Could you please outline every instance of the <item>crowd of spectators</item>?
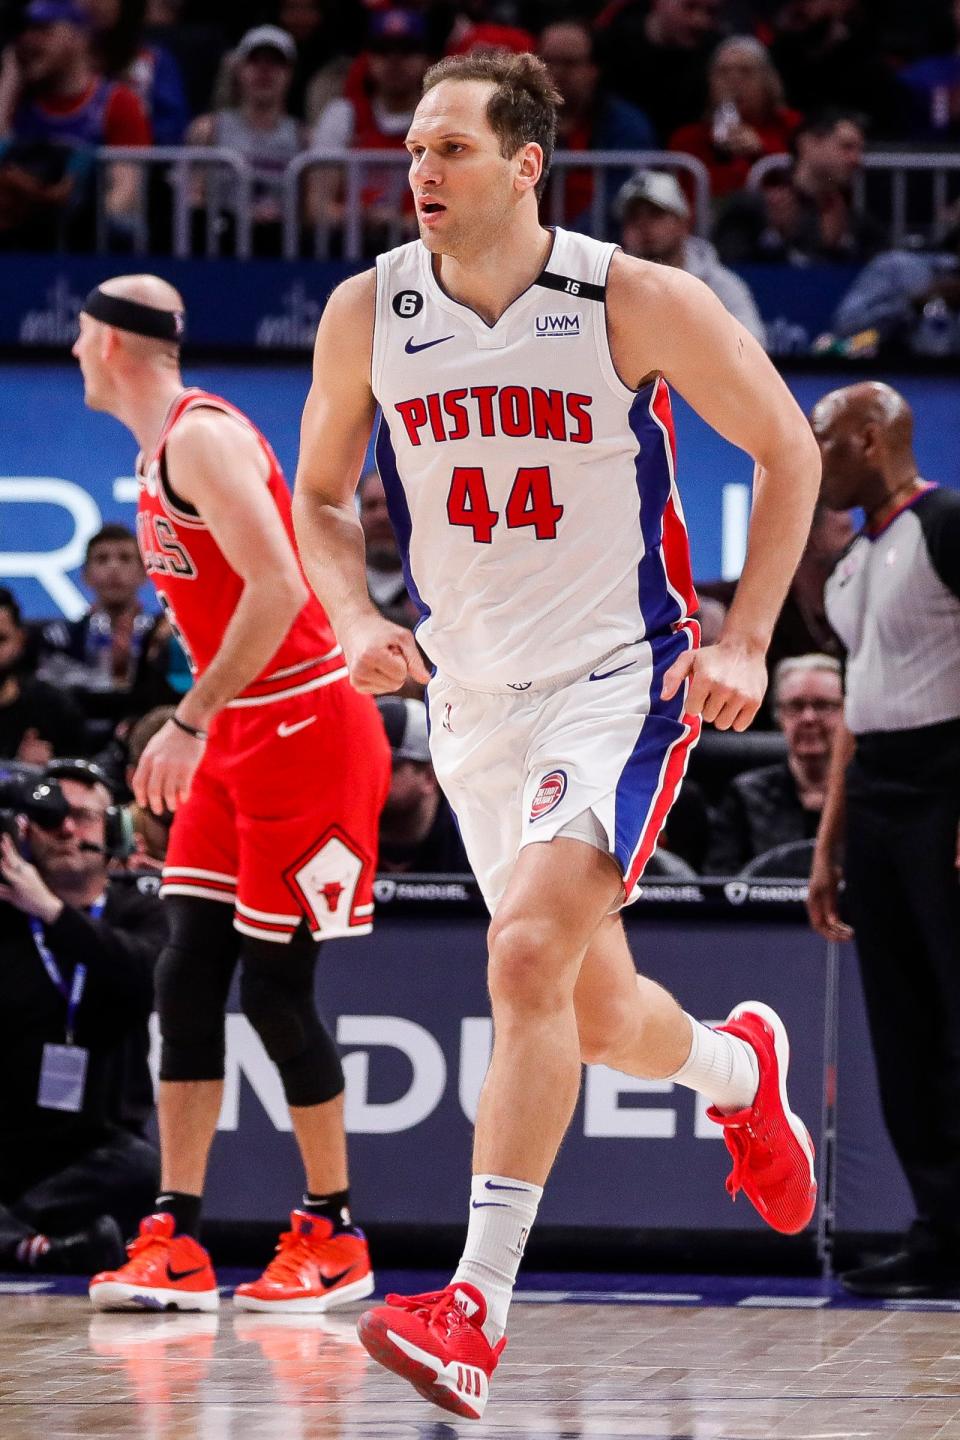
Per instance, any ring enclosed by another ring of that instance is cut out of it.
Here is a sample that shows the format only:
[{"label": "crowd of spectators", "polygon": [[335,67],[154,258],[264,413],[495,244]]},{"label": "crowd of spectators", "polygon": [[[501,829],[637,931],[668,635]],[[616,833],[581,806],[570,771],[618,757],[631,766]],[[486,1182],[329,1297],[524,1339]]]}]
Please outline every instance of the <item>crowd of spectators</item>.
[{"label": "crowd of spectators", "polygon": [[[442,55],[495,46],[537,52],[547,63],[563,99],[559,140],[561,150],[662,151],[699,160],[710,178],[712,238],[724,263],[867,261],[887,247],[890,215],[869,213],[856,198],[865,145],[949,147],[960,124],[960,0],[934,0],[908,7],[885,0],[502,0],[336,0],[242,0],[230,7],[185,0],[12,0],[0,38],[0,246],[28,249],[90,245],[95,235],[93,152],[96,146],[208,145],[238,153],[251,168],[254,249],[258,254],[279,254],[282,177],[291,160],[307,149],[400,150],[427,66]],[[159,169],[147,179],[137,165],[117,160],[105,170],[99,235],[122,249],[139,215],[148,214],[152,240],[169,233],[170,199]],[[374,163],[364,169],[359,187],[366,252],[414,233],[403,169]],[[196,243],[215,253],[232,252],[239,189],[225,169],[195,165],[189,175]],[[347,197],[342,167],[319,163],[308,170],[300,192],[304,237],[322,229],[336,253]],[[594,172],[573,167],[564,176],[562,197],[546,206],[567,225],[595,224]],[[607,233],[616,235],[616,198],[630,170],[607,170],[601,213]],[[917,218],[917,237],[935,241],[939,221],[931,203]],[[772,159],[759,190],[747,186],[752,167]]]}]

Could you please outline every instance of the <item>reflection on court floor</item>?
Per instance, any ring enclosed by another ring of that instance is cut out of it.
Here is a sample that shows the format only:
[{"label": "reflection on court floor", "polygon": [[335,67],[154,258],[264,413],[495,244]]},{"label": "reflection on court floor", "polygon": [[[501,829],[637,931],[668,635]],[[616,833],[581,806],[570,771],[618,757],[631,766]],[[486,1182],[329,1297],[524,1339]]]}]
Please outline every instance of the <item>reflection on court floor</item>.
[{"label": "reflection on court floor", "polygon": [[[799,1280],[530,1275],[511,1315],[510,1339],[483,1423],[451,1422],[370,1361],[354,1334],[357,1307],[324,1316],[275,1316],[232,1311],[226,1285],[220,1315],[92,1314],[80,1282],[0,1276],[0,1435],[5,1440],[393,1440],[581,1440],[908,1440],[956,1440],[960,1435],[960,1343],[955,1302],[871,1305],[852,1302],[831,1282]],[[381,1276],[390,1288],[414,1291],[440,1283],[438,1276]]]}]

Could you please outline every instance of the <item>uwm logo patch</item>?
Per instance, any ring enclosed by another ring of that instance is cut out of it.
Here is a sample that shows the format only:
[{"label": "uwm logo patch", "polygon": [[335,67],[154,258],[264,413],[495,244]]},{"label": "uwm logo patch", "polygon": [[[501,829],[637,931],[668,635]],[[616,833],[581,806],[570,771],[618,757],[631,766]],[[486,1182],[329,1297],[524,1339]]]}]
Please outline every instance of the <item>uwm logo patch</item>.
[{"label": "uwm logo patch", "polygon": [[567,777],[565,771],[557,769],[547,774],[540,782],[531,806],[530,819],[536,820],[554,810],[564,796],[567,786]]},{"label": "uwm logo patch", "polygon": [[574,314],[548,315],[540,315],[535,318],[535,332],[537,337],[544,338],[572,336],[579,336],[581,316],[579,312]]}]

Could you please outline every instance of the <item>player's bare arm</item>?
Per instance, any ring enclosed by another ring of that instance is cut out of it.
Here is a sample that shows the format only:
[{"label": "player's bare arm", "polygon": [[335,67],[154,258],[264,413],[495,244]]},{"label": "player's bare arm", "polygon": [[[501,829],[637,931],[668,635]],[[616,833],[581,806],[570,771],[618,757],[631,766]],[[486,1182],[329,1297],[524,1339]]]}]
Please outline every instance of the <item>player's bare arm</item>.
[{"label": "player's bare arm", "polygon": [[753,457],[755,464],[753,502],[746,562],[718,644],[683,656],[666,675],[664,697],[669,698],[689,675],[687,709],[722,728],[746,729],[756,713],[766,688],[765,652],[805,543],[820,483],[820,454],[803,414],[763,350],[702,282],[678,270],[619,255],[612,262],[608,292],[608,319],[613,359],[623,380],[633,387],[659,372],[718,433]]},{"label": "player's bare arm", "polygon": [[[291,546],[267,486],[267,460],[253,433],[239,421],[220,411],[198,409],[186,415],[171,435],[166,451],[172,488],[199,512],[227,561],[243,581],[243,592],[214,658],[176,709],[178,720],[203,733],[217,712],[248,685],[270,661],[308,595]],[[132,784],[138,802],[158,812],[184,799],[203,752],[203,740],[169,722],[146,747]]]},{"label": "player's bare arm", "polygon": [[382,618],[368,597],[364,541],[354,499],[376,410],[370,382],[375,300],[375,275],[369,271],[344,283],[333,293],[322,316],[316,340],[312,384],[302,419],[300,453],[293,505],[294,522],[301,558],[309,581],[328,614],[344,652],[354,687],[369,694],[399,690],[409,675],[424,685],[429,678],[411,632]]}]

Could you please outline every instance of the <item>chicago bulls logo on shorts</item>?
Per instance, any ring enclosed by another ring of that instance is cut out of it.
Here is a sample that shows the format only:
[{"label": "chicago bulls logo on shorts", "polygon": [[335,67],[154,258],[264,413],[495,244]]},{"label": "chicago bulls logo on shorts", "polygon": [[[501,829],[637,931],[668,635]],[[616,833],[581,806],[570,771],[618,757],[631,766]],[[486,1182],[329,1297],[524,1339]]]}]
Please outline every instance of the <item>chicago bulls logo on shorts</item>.
[{"label": "chicago bulls logo on shorts", "polygon": [[538,819],[554,810],[564,796],[567,786],[567,777],[565,771],[557,769],[550,772],[541,779],[531,806],[530,821]]},{"label": "chicago bulls logo on shorts", "polygon": [[367,862],[346,834],[337,827],[331,827],[312,847],[284,872],[285,879],[307,917],[314,938],[347,933],[370,922],[372,903],[356,907],[356,896]]}]

